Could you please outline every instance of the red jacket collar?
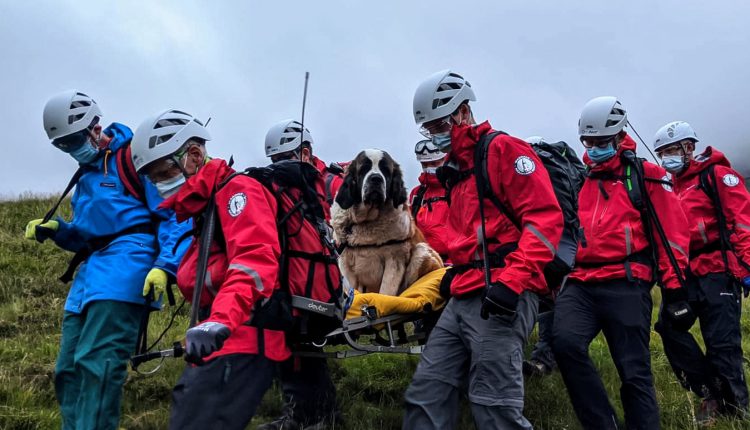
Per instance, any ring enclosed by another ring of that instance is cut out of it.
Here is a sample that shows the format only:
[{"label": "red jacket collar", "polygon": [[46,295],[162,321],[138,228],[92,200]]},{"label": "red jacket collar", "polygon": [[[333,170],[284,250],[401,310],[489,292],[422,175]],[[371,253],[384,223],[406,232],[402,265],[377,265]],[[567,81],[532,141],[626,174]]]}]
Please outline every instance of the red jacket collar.
[{"label": "red jacket collar", "polygon": [[419,183],[426,186],[431,189],[434,188],[443,188],[440,182],[435,174],[429,174],[422,172],[419,177]]},{"label": "red jacket collar", "polygon": [[459,167],[463,169],[473,168],[474,149],[481,136],[487,133],[494,131],[488,121],[486,121],[474,126],[454,126],[451,130],[451,149],[448,155],[448,159],[458,163]]},{"label": "red jacket collar", "polygon": [[228,166],[225,160],[221,159],[212,159],[198,170],[196,174],[186,180],[185,184],[172,196],[165,200],[159,207],[173,209],[177,215],[177,220],[181,222],[192,217],[199,215],[204,209],[209,199],[214,192],[218,190],[223,181],[236,171]]},{"label": "red jacket collar", "polygon": [[689,162],[687,169],[686,170],[675,176],[682,181],[687,180],[699,175],[701,171],[702,171],[713,165],[718,165],[728,167],[732,167],[729,161],[723,153],[709,146],[703,153],[697,156]]}]

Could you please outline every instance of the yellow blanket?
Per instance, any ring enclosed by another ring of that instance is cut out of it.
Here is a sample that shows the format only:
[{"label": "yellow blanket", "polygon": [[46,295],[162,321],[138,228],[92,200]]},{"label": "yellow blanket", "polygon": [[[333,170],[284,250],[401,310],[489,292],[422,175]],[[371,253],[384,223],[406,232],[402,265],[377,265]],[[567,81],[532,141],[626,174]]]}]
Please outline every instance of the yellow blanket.
[{"label": "yellow blanket", "polygon": [[441,268],[425,275],[416,281],[399,296],[390,296],[377,293],[360,293],[356,292],[351,306],[347,312],[347,319],[355,318],[362,316],[362,307],[375,306],[378,317],[382,317],[394,314],[412,314],[424,311],[426,305],[430,305],[432,310],[437,310],[443,307],[445,302],[439,292],[439,285],[447,269]]}]

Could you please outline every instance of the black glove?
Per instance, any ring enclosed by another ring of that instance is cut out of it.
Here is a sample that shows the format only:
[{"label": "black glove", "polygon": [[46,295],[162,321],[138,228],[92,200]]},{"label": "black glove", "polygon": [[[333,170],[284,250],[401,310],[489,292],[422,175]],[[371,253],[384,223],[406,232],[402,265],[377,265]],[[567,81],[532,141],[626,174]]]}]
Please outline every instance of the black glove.
[{"label": "black glove", "polygon": [[488,319],[490,314],[495,314],[512,318],[515,317],[519,295],[508,287],[500,282],[495,282],[490,285],[487,290],[483,299],[480,314],[481,318]]},{"label": "black glove", "polygon": [[686,292],[684,288],[674,289],[663,288],[662,291],[662,296],[664,304],[663,309],[665,316],[670,322],[672,327],[679,331],[688,331],[696,321],[696,317],[691,308],[688,302]]},{"label": "black glove", "polygon": [[186,335],[186,360],[190,362],[201,362],[201,359],[222,348],[224,342],[231,334],[230,330],[226,325],[215,322],[205,322],[187,330]]}]

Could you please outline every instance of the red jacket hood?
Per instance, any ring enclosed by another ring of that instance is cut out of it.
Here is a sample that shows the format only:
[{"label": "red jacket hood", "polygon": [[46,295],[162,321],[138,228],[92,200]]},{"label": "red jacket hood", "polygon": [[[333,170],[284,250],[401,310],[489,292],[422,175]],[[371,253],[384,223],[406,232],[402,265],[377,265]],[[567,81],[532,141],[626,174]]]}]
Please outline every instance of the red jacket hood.
[{"label": "red jacket hood", "polygon": [[700,174],[700,172],[713,165],[725,166],[726,167],[732,167],[729,161],[723,153],[709,146],[703,153],[697,156],[689,162],[687,169],[676,176],[682,181],[690,179]]},{"label": "red jacket hood", "polygon": [[321,174],[325,174],[327,171],[327,165],[320,159],[313,155],[311,159],[311,163]]},{"label": "red jacket hood", "polygon": [[217,190],[224,180],[236,172],[222,159],[212,159],[198,170],[197,174],[187,179],[184,185],[175,194],[164,201],[159,207],[171,209],[175,211],[177,219],[181,222],[192,217],[199,215],[204,209],[211,195]]},{"label": "red jacket hood", "polygon": [[473,168],[474,148],[483,134],[492,132],[492,128],[488,121],[486,121],[474,126],[453,126],[451,130],[451,149],[448,155],[448,159],[456,161],[461,169]]},{"label": "red jacket hood", "polygon": [[595,163],[588,157],[588,153],[584,151],[583,159],[584,163],[594,172],[604,172],[608,171],[611,172],[619,170],[622,164],[621,157],[622,153],[627,150],[636,151],[637,144],[627,133],[621,141],[615,156],[599,164]]},{"label": "red jacket hood", "polygon": [[419,182],[421,185],[425,185],[429,188],[443,188],[440,182],[435,174],[429,174],[422,172],[419,177]]}]

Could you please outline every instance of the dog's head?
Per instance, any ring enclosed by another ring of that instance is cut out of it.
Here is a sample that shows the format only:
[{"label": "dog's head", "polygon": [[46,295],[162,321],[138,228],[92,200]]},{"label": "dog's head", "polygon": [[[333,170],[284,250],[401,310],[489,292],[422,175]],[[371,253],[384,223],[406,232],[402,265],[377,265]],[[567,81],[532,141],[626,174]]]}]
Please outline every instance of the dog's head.
[{"label": "dog's head", "polygon": [[395,209],[407,201],[407,193],[400,167],[387,152],[376,149],[370,149],[360,152],[350,164],[343,183],[338,192],[335,200],[342,209],[348,209],[353,206],[361,203],[375,207],[381,207],[390,202]]}]

